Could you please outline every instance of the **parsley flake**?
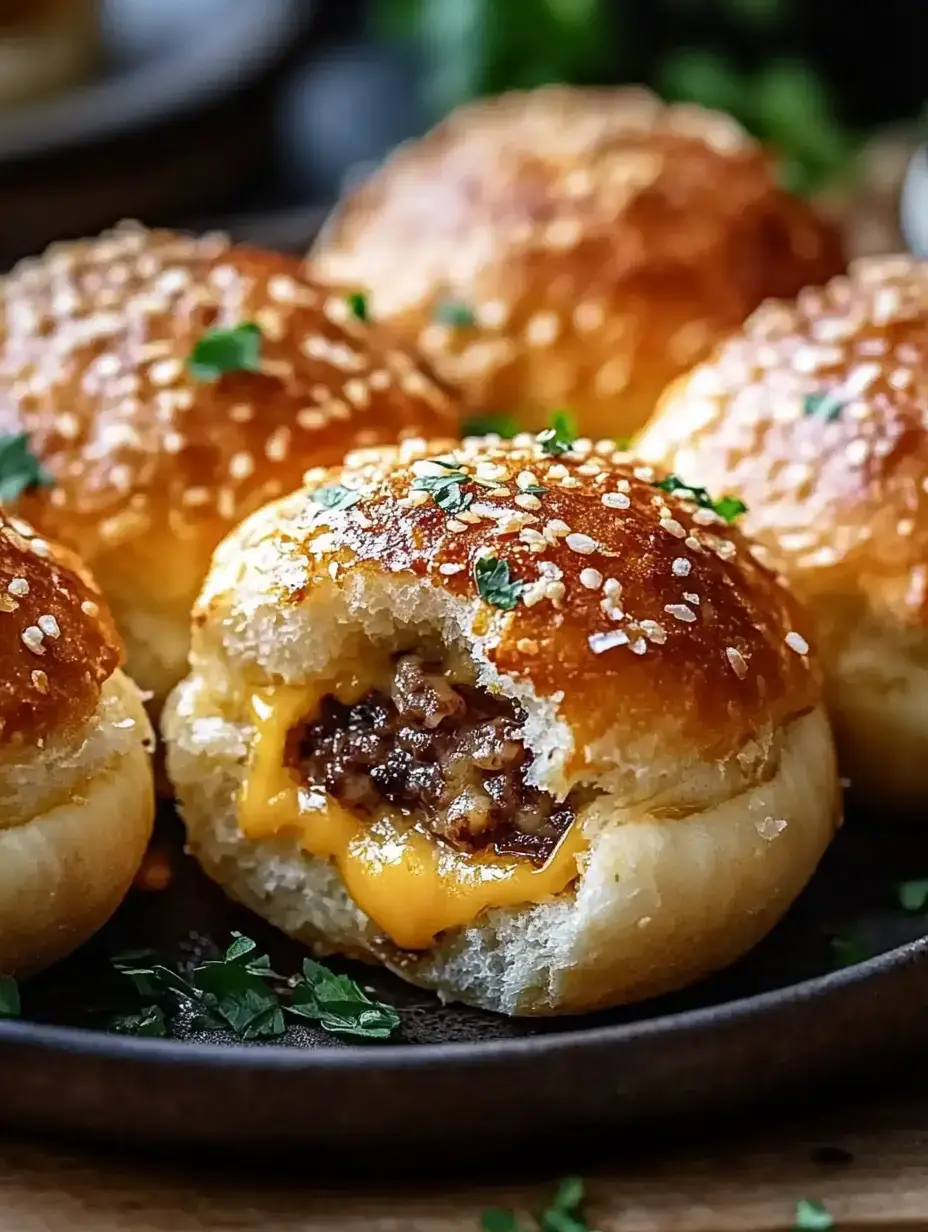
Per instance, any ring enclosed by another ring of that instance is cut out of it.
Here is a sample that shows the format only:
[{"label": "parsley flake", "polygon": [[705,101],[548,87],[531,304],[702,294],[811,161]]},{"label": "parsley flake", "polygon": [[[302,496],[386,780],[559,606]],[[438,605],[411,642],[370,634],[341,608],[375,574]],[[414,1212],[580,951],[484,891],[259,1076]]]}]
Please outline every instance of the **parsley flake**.
[{"label": "parsley flake", "polygon": [[473,501],[473,494],[464,490],[462,486],[473,478],[461,470],[453,469],[442,475],[419,476],[413,481],[412,489],[426,491],[431,495],[436,505],[446,513],[453,514],[465,511]]},{"label": "parsley flake", "polygon": [[871,949],[855,931],[849,931],[833,935],[829,941],[835,968],[843,968],[857,965],[869,959],[872,955]]},{"label": "parsley flake", "polygon": [[[533,1223],[538,1232],[593,1232],[582,1212],[585,1188],[581,1178],[571,1177],[560,1183],[548,1207],[542,1211]],[[491,1209],[484,1212],[481,1219],[481,1232],[525,1232],[525,1228],[513,1211],[502,1209]]]},{"label": "parsley flake", "polygon": [[311,498],[313,502],[327,509],[347,509],[356,504],[361,498],[361,493],[338,484],[333,484],[318,488],[311,493]]},{"label": "parsley flake", "polygon": [[834,1227],[834,1219],[822,1202],[816,1200],[798,1199],[796,1206],[794,1228],[796,1232],[827,1232]]},{"label": "parsley flake", "polygon": [[552,415],[549,427],[538,434],[536,438],[542,449],[543,453],[549,456],[560,456],[568,452],[572,447],[577,436],[576,427],[572,417],[566,411],[558,411]]},{"label": "parsley flake", "polygon": [[0,974],[0,1020],[4,1019],[19,1018],[21,1011],[21,1003],[18,985],[14,977]]},{"label": "parsley flake", "polygon": [[711,510],[729,523],[746,511],[747,507],[740,499],[730,496],[724,496],[717,501],[713,500],[706,488],[686,483],[675,474],[670,474],[663,479],[655,482],[650,486],[668,493],[676,493],[684,499],[691,500],[700,507]]},{"label": "parsley flake", "polygon": [[450,299],[439,302],[436,306],[433,314],[436,322],[458,328],[466,328],[473,327],[476,323],[476,318],[472,309],[465,301]]},{"label": "parsley flake", "polygon": [[367,294],[359,291],[348,293],[345,298],[352,315],[361,323],[370,323],[370,317]]},{"label": "parsley flake", "polygon": [[44,470],[38,458],[32,453],[27,432],[0,436],[0,502],[9,503],[15,502],[30,487],[52,485],[53,479]]},{"label": "parsley flake", "polygon": [[503,439],[510,439],[518,434],[520,430],[520,425],[515,417],[501,414],[497,415],[476,416],[465,421],[462,430],[462,437],[467,437],[495,435]]},{"label": "parsley flake", "polygon": [[474,576],[479,594],[486,603],[505,611],[515,609],[524,588],[524,582],[511,579],[509,563],[491,556],[483,556],[476,560],[474,566]]},{"label": "parsley flake", "polygon": [[244,322],[232,328],[209,331],[202,336],[192,350],[188,359],[188,370],[195,381],[208,382],[217,380],[226,373],[241,371],[255,372],[259,370],[262,335],[258,325],[252,322]]},{"label": "parsley flake", "polygon": [[201,964],[185,974],[154,961],[141,962],[147,955],[127,955],[111,960],[118,971],[131,982],[141,1002],[137,1010],[109,1020],[110,1031],[160,1037],[169,1033],[171,1019],[182,1006],[194,1011],[191,1026],[199,1031],[228,1030],[239,1040],[280,1037],[286,1032],[286,1016],[316,1021],[325,1030],[338,1035],[375,1040],[388,1039],[401,1024],[394,1007],[371,1000],[356,982],[306,958],[301,975],[289,979],[274,972],[266,955],[258,953],[255,941],[236,933],[223,957]]},{"label": "parsley flake", "polygon": [[901,883],[897,888],[898,900],[901,907],[907,912],[922,912],[928,905],[928,879],[919,879]]},{"label": "parsley flake", "polygon": [[839,418],[843,407],[835,393],[826,391],[806,395],[803,400],[803,414],[808,417],[821,419],[827,422],[833,422]]}]

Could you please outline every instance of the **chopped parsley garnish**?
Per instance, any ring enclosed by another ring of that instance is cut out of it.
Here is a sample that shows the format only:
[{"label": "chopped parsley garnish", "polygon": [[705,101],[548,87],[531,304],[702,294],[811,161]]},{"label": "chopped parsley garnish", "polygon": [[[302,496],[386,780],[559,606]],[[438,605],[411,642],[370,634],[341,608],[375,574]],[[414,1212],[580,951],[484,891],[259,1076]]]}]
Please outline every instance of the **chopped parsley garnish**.
[{"label": "chopped parsley garnish", "polygon": [[[584,1182],[579,1178],[573,1177],[566,1179],[560,1183],[548,1207],[533,1220],[533,1231],[542,1232],[593,1232],[582,1211],[584,1196]],[[484,1212],[481,1219],[481,1232],[528,1232],[526,1226],[513,1211],[502,1209],[492,1209]]]},{"label": "chopped parsley garnish", "polygon": [[509,564],[492,556],[483,556],[476,560],[474,566],[474,576],[478,591],[482,599],[490,605],[505,611],[511,610],[516,607],[524,587],[524,583],[511,578]]},{"label": "chopped parsley garnish", "polygon": [[559,456],[568,452],[572,447],[577,436],[576,426],[571,416],[566,411],[558,411],[552,415],[549,427],[538,434],[536,439],[541,446],[543,453],[550,456]]},{"label": "chopped parsley garnish", "polygon": [[[426,491],[431,495],[436,505],[446,513],[455,514],[465,511],[473,501],[473,494],[464,490],[462,485],[471,481],[473,477],[458,469],[450,469],[446,474],[419,476],[413,481],[412,489]],[[447,465],[442,462],[437,465]]]},{"label": "chopped parsley garnish", "polygon": [[4,1019],[19,1018],[21,1011],[21,1003],[18,985],[15,979],[11,976],[0,974],[0,1020]]},{"label": "chopped parsley garnish", "polygon": [[370,317],[367,294],[359,291],[349,293],[346,297],[346,301],[350,310],[352,315],[361,323],[370,323]]},{"label": "chopped parsley garnish", "polygon": [[237,371],[259,371],[262,334],[257,324],[250,322],[245,322],[229,329],[212,330],[204,334],[195,345],[188,359],[188,369],[194,380],[207,382],[217,380],[224,374]]},{"label": "chopped parsley garnish", "polygon": [[273,971],[267,956],[258,953],[254,940],[234,933],[232,943],[221,958],[203,963],[185,974],[158,962],[139,962],[140,956],[128,955],[112,960],[116,969],[132,983],[140,1001],[138,1010],[110,1019],[109,1030],[136,1035],[162,1036],[168,1033],[172,1017],[183,1007],[193,1012],[192,1028],[204,1031],[229,1029],[239,1040],[280,1037],[286,1032],[287,1017],[315,1020],[326,1032],[363,1039],[388,1039],[401,1024],[394,1007],[371,1000],[359,985],[346,975],[338,975],[311,959],[304,960],[301,975],[287,978]]},{"label": "chopped parsley garnish", "polygon": [[458,328],[464,328],[473,327],[476,323],[476,317],[471,307],[465,301],[450,299],[439,302],[436,306],[434,312],[434,319],[439,323]]},{"label": "chopped parsley garnish", "polygon": [[632,438],[628,437],[621,437],[619,438],[614,438],[615,445],[618,450],[624,452],[628,452],[631,448]]},{"label": "chopped parsley garnish", "polygon": [[746,511],[747,507],[740,499],[726,495],[715,502],[705,488],[688,484],[672,473],[665,478],[652,484],[654,488],[670,493],[677,493],[683,498],[695,502],[699,507],[711,510],[729,523]]},{"label": "chopped parsley garnish", "polygon": [[817,418],[830,422],[838,419],[843,408],[843,404],[839,401],[837,396],[832,392],[819,392],[806,395],[803,401],[803,412],[805,416]]},{"label": "chopped parsley garnish", "polygon": [[9,503],[15,502],[30,487],[51,485],[54,481],[44,470],[38,458],[32,453],[27,432],[0,436],[0,502]]},{"label": "chopped parsley garnish", "polygon": [[311,498],[313,502],[327,509],[348,509],[357,503],[361,498],[361,493],[338,484],[322,486],[311,493]]},{"label": "chopped parsley garnish", "polygon": [[515,416],[501,415],[476,416],[465,421],[462,430],[462,437],[496,435],[504,439],[510,439],[518,434],[520,426]]},{"label": "chopped parsley garnish", "polygon": [[854,966],[865,961],[873,956],[870,948],[856,932],[850,931],[831,936],[830,945],[835,968],[842,968]]},{"label": "chopped parsley garnish", "polygon": [[897,888],[899,905],[906,911],[911,912],[922,912],[928,905],[928,878],[903,882]]},{"label": "chopped parsley garnish", "polygon": [[796,1232],[827,1232],[834,1227],[834,1219],[822,1202],[816,1200],[800,1199],[796,1205],[794,1228]]}]

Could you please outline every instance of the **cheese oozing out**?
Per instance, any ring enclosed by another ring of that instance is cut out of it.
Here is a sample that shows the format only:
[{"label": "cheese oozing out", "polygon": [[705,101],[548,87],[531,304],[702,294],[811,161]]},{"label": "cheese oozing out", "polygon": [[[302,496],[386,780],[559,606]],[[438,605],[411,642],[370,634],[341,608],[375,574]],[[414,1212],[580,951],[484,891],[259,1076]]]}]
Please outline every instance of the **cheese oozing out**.
[{"label": "cheese oozing out", "polygon": [[356,680],[349,685],[273,686],[252,693],[250,704],[254,732],[249,769],[238,802],[238,824],[245,837],[255,840],[293,831],[308,855],[333,861],[352,900],[400,949],[427,949],[440,932],[472,923],[483,910],[541,902],[565,891],[578,874],[577,858],[587,849],[577,822],[570,826],[544,865],[536,866],[523,856],[502,856],[490,851],[464,852],[453,848],[387,809],[372,821],[352,814],[320,788],[301,784],[295,771],[285,764],[286,737],[294,726],[314,714],[325,694],[347,701],[363,692]]}]

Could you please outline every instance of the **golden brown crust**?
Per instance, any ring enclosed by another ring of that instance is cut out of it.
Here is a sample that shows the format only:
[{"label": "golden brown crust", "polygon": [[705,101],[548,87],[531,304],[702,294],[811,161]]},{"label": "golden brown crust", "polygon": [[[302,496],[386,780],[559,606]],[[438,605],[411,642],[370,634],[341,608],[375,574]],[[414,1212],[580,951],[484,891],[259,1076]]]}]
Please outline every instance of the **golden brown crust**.
[{"label": "golden brown crust", "polygon": [[41,745],[45,738],[65,736],[85,722],[98,704],[103,683],[112,675],[121,659],[122,646],[105,603],[87,571],[73,553],[38,536],[23,520],[0,513],[0,745]]},{"label": "golden brown crust", "polygon": [[[403,149],[337,210],[311,255],[311,266],[328,278],[369,288],[372,315],[422,350],[444,378],[460,387],[472,408],[523,412],[526,426],[543,426],[551,407],[568,404],[589,433],[621,436],[641,426],[667,382],[701,358],[767,296],[795,294],[805,284],[823,281],[844,268],[838,231],[776,185],[774,165],[729,118],[688,106],[666,106],[643,90],[582,90],[554,87],[472,104],[456,112],[423,139]],[[441,322],[443,301],[461,301],[476,319],[473,326]]]},{"label": "golden brown crust", "polygon": [[[271,498],[297,485],[307,465],[335,463],[353,446],[395,441],[411,433],[453,431],[457,420],[445,393],[408,357],[355,317],[343,296],[305,280],[297,259],[232,245],[220,235],[192,239],[127,224],[95,240],[55,246],[37,260],[23,263],[0,284],[0,434],[24,430],[54,485],[27,491],[18,507],[44,532],[71,544],[85,558],[109,597],[134,659],[132,616],[157,610],[182,629],[215,545],[236,521]],[[260,371],[229,371],[214,381],[195,380],[187,360],[204,333],[253,321],[261,329]]]},{"label": "golden brown crust", "polygon": [[[634,466],[608,442],[580,441],[564,456],[547,456],[535,438],[524,435],[511,442],[472,439],[459,446],[359,451],[340,469],[307,473],[305,489],[245,525],[235,538],[235,559],[271,562],[260,571],[261,598],[285,612],[319,584],[349,585],[353,571],[414,575],[476,606],[471,632],[484,643],[486,655],[504,675],[529,681],[537,697],[561,696],[558,712],[573,728],[577,748],[597,740],[617,722],[640,737],[656,721],[678,750],[723,757],[757,732],[818,704],[820,679],[804,638],[804,622],[793,600],[774,575],[757,563],[740,533],[710,509],[653,486],[654,472]],[[480,599],[474,571],[478,558],[488,555],[506,563],[510,578],[523,586],[511,612]],[[458,516],[439,507],[430,492],[415,488],[417,480],[447,473],[452,465],[475,477],[459,485],[473,500]],[[199,624],[221,617],[225,599],[219,578],[207,587],[194,618]],[[358,500],[340,509],[325,508],[312,495],[334,484],[359,491]]]},{"label": "golden brown crust", "polygon": [[795,303],[765,305],[747,322],[742,333],[718,349],[712,360],[670,389],[638,445],[647,459],[676,470],[689,482],[726,485],[749,504],[743,525],[765,544],[801,594],[821,603],[841,600],[841,620],[853,625],[867,609],[903,626],[924,628],[928,617],[928,264],[905,257],[867,259],[822,289],[805,289]]}]

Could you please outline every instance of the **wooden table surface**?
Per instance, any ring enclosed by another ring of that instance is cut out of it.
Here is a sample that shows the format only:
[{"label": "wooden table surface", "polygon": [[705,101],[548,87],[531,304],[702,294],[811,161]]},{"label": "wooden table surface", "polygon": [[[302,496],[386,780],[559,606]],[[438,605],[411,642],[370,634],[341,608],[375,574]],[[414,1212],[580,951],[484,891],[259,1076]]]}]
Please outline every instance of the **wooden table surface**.
[{"label": "wooden table surface", "polygon": [[[841,1108],[819,1097],[773,1126],[759,1116],[746,1126],[706,1125],[693,1130],[688,1144],[643,1151],[628,1143],[607,1145],[600,1161],[585,1168],[590,1225],[604,1232],[789,1232],[798,1197],[822,1199],[834,1217],[836,1232],[928,1229],[928,1076],[896,1092]],[[481,1181],[479,1164],[468,1179],[362,1182],[348,1160],[341,1175],[314,1172],[312,1158],[286,1176],[245,1169],[235,1160],[208,1169],[178,1162],[133,1159],[6,1138],[0,1141],[0,1232],[377,1232],[477,1232],[481,1210],[495,1205],[537,1210],[564,1168],[562,1159],[551,1159],[543,1180],[511,1168],[499,1182]],[[838,1163],[842,1150],[853,1156]]]}]

